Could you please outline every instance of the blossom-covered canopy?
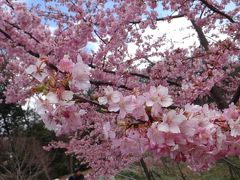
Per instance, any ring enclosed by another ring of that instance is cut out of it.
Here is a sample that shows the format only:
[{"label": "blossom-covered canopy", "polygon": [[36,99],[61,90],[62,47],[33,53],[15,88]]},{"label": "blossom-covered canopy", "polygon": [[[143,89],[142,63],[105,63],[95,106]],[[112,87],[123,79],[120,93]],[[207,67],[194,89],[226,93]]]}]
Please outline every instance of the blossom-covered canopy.
[{"label": "blossom-covered canopy", "polygon": [[[72,0],[68,1],[58,0],[46,0],[37,5],[30,7],[24,3],[5,0],[0,0],[0,46],[1,50],[0,59],[0,82],[9,81],[5,94],[7,103],[16,102],[23,105],[30,97],[34,98],[36,112],[40,115],[47,128],[56,132],[58,136],[65,135],[64,141],[51,143],[48,148],[65,148],[67,153],[74,154],[77,158],[85,160],[93,170],[90,178],[94,179],[99,175],[110,175],[115,174],[127,165],[139,160],[146,154],[156,157],[169,157],[177,161],[184,161],[194,170],[199,171],[209,169],[221,158],[240,155],[240,106],[239,102],[240,90],[239,58],[240,22],[240,9],[239,2],[234,0],[199,0],[195,1],[175,0],[162,1],[148,0]],[[174,38],[170,39],[167,34],[159,34],[155,36],[146,35],[147,31],[164,28],[163,22],[180,21],[184,19],[191,23],[190,29],[195,33],[183,39],[183,43],[190,40],[194,42],[191,46],[175,46]],[[198,38],[197,42],[194,36]]]}]

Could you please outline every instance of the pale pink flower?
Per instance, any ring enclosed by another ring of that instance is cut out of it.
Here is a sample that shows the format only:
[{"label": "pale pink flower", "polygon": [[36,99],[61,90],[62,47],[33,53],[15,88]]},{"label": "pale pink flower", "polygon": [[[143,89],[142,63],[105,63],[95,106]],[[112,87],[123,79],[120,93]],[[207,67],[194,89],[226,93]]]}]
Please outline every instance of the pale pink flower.
[{"label": "pale pink flower", "polygon": [[113,147],[118,148],[119,148],[122,154],[127,154],[125,155],[134,154],[142,154],[146,151],[148,142],[147,138],[143,137],[142,137],[140,133],[134,130],[130,130],[126,132],[126,137],[124,137],[120,139],[114,139],[113,143]]},{"label": "pale pink flower", "polygon": [[137,96],[136,102],[135,104],[136,106],[133,112],[132,111],[132,115],[137,119],[140,119],[146,121],[150,120],[149,119],[149,118],[146,112],[145,107],[145,97],[143,96]]},{"label": "pale pink flower", "polygon": [[158,122],[154,122],[148,130],[147,133],[147,137],[148,137],[150,141],[150,145],[153,149],[156,145],[160,146],[164,144],[165,140],[165,139],[162,133],[158,130],[157,125],[158,127]]},{"label": "pale pink flower", "polygon": [[217,145],[217,149],[220,150],[223,148],[224,144],[224,143],[226,140],[226,136],[219,127],[216,132],[216,139]]},{"label": "pale pink flower", "polygon": [[104,104],[110,103],[108,104],[113,103],[118,103],[122,97],[122,94],[118,91],[114,91],[112,87],[109,86],[105,88],[104,91],[105,92],[105,96],[101,97],[98,98],[99,104],[106,105]]},{"label": "pale pink flower", "polygon": [[156,103],[160,104],[163,107],[170,107],[168,106],[172,105],[173,101],[169,94],[168,93],[168,88],[164,87],[160,85],[157,88],[153,86],[150,87],[150,91],[149,92],[144,94],[145,95],[147,99],[146,102],[146,106],[151,107]]},{"label": "pale pink flower", "polygon": [[111,130],[111,126],[110,122],[105,122],[103,125],[103,134],[104,134],[106,139],[111,138],[109,139],[114,139],[116,135],[114,131]]},{"label": "pale pink flower", "polygon": [[31,75],[40,82],[42,82],[48,75],[46,68],[45,70],[46,64],[39,60],[38,60],[35,65],[30,65],[30,66],[25,69],[27,70],[25,70],[27,74]]},{"label": "pale pink flower", "polygon": [[46,96],[46,101],[47,99],[48,103],[53,104],[68,105],[70,105],[74,104],[74,101],[71,101],[73,97],[73,94],[75,94],[71,91],[64,90],[62,91],[58,91],[57,93],[53,92],[49,92]]},{"label": "pale pink flower", "polygon": [[158,126],[158,130],[160,131],[174,133],[180,133],[180,125],[185,119],[186,121],[186,117],[185,116],[181,114],[177,115],[176,112],[177,111],[172,110],[170,111],[166,114],[163,115],[163,122],[161,122]]},{"label": "pale pink flower", "polygon": [[35,109],[38,115],[40,115],[40,116],[44,123],[46,128],[50,130],[54,130],[58,129],[58,126],[55,120],[49,118],[49,113],[50,113],[54,110],[53,108],[47,101],[36,99],[36,104]]},{"label": "pale pink flower", "polygon": [[89,81],[90,71],[89,66],[84,63],[81,61],[80,61],[76,63],[73,68],[71,74],[72,72],[72,78],[71,85],[72,85],[78,89],[79,90],[88,90],[90,87],[90,79]]},{"label": "pale pink flower", "polygon": [[231,136],[236,137],[240,135],[240,118],[239,116],[237,120],[229,119],[228,122],[229,125],[231,130]]},{"label": "pale pink flower", "polygon": [[115,112],[119,111],[118,119],[123,119],[128,113],[132,113],[136,106],[135,101],[136,103],[136,97],[132,95],[128,96],[121,98],[119,102],[117,103],[110,104],[108,110],[109,108],[109,111]]},{"label": "pale pink flower", "polygon": [[184,107],[184,111],[187,112],[189,118],[190,118],[195,115],[195,114],[200,112],[202,109],[202,107],[198,105],[186,104]]},{"label": "pale pink flower", "polygon": [[59,60],[61,61],[59,62],[57,67],[59,67],[57,68],[63,72],[71,72],[74,66],[74,64],[71,59],[70,59],[68,55],[66,55],[62,58],[64,59]]},{"label": "pale pink flower", "polygon": [[162,107],[167,107],[171,105],[172,105],[173,101],[169,94],[168,93],[168,88],[164,87],[160,85],[157,88],[153,86],[151,86],[149,92],[144,93],[143,95],[145,96],[146,100],[146,106],[151,107],[152,107],[151,112],[152,116],[156,117],[160,115],[162,111]]},{"label": "pale pink flower", "polygon": [[57,94],[53,92],[49,92],[46,96],[46,100],[51,104],[55,104],[59,103],[59,99]]},{"label": "pale pink flower", "polygon": [[185,121],[181,124],[181,128],[180,128],[182,133],[186,135],[188,139],[192,141],[192,138],[196,132],[198,122],[192,118],[192,119]]}]

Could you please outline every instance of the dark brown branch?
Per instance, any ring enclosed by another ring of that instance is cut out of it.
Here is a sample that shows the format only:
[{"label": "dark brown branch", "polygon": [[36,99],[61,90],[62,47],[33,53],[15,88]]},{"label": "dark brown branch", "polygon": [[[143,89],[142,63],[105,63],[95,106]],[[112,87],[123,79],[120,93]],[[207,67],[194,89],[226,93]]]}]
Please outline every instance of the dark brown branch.
[{"label": "dark brown branch", "polygon": [[213,86],[210,92],[211,94],[211,96],[217,104],[219,109],[222,109],[220,110],[227,108],[228,106],[227,102],[223,99],[222,94],[222,93],[219,88],[219,87],[215,85],[216,86]]},{"label": "dark brown branch", "polygon": [[182,14],[178,15],[175,15],[161,18],[157,18],[156,21],[160,21],[171,20],[172,19],[184,17],[184,15]]},{"label": "dark brown branch", "polygon": [[150,60],[149,59],[148,57],[144,57],[145,60],[149,63],[150,63],[151,66],[154,66],[156,64]]},{"label": "dark brown branch", "polygon": [[167,83],[171,85],[176,85],[174,86],[182,87],[182,85],[172,80],[167,80]]},{"label": "dark brown branch", "polygon": [[[134,72],[129,72],[130,75],[146,79],[148,79],[149,81],[150,77],[149,76],[142,74]],[[181,87],[181,84],[178,83],[172,80],[167,80],[168,84],[173,85],[180,87]],[[112,74],[116,74],[116,72],[114,71],[109,70],[105,69],[103,69],[103,72]],[[90,67],[94,69],[97,67],[91,64],[89,64]]]},{"label": "dark brown branch", "polygon": [[235,105],[238,101],[240,97],[240,85],[239,85],[236,91],[231,100],[229,104],[234,103]]},{"label": "dark brown branch", "polygon": [[145,162],[144,161],[142,157],[140,160],[141,165],[148,180],[152,180],[152,177],[147,167]]},{"label": "dark brown branch", "polygon": [[81,102],[85,103],[85,102],[90,104],[95,105],[99,107],[107,110],[107,107],[103,105],[101,105],[98,103],[92,100],[84,98],[85,97],[76,96],[75,94],[74,99],[76,102]]},{"label": "dark brown branch", "polygon": [[[133,72],[129,72],[130,75],[140,77],[141,78],[150,79],[150,77],[146,75],[138,73]],[[106,73],[115,74],[116,74],[116,72],[111,70],[105,69],[101,70]],[[96,66],[92,64],[88,64],[88,66],[94,69],[96,68]]]},{"label": "dark brown branch", "polygon": [[26,34],[32,39],[33,39],[38,43],[40,43],[40,41],[35,38],[32,34],[26,31],[21,29],[18,25],[11,23],[5,20],[3,21],[8,24],[17,29],[22,31]]},{"label": "dark brown branch", "polygon": [[[156,18],[156,21],[164,21],[173,19],[178,18],[184,17],[184,15],[172,15],[174,16],[169,16],[160,18]],[[138,24],[142,22],[141,20],[139,21],[135,21],[129,22],[132,24]]]},{"label": "dark brown branch", "polygon": [[[210,92],[212,97],[217,104],[219,109],[221,109],[221,110],[228,107],[228,106],[227,102],[223,99],[222,94],[218,86],[214,85],[211,90]],[[200,44],[202,45],[206,52],[207,50],[208,52],[209,47],[208,49],[209,44],[206,38],[206,37],[203,32],[202,28],[197,25],[194,20],[191,20],[192,24],[198,35],[199,41],[200,39]]]},{"label": "dark brown branch", "polygon": [[10,35],[9,35],[4,31],[1,29],[0,28],[0,32],[8,39],[12,41],[13,41]]},{"label": "dark brown branch", "polygon": [[208,48],[209,44],[207,39],[202,30],[202,28],[197,25],[194,20],[191,20],[191,22],[194,28],[198,35],[199,40],[202,47],[207,51],[208,51]]},{"label": "dark brown branch", "polygon": [[235,21],[231,18],[233,17],[231,17],[218,9],[212,5],[210,4],[205,0],[199,0],[204,4],[210,9],[214,12],[219,14],[224,17],[228,19],[230,22],[235,23]]},{"label": "dark brown branch", "polygon": [[128,87],[124,85],[115,85],[114,83],[110,82],[105,82],[94,80],[90,80],[90,83],[95,85],[98,86],[115,86],[115,87],[124,89],[129,90],[133,90],[133,89]]},{"label": "dark brown branch", "polygon": [[104,41],[95,29],[94,32],[101,41],[106,45],[108,44],[105,40]]},{"label": "dark brown branch", "polygon": [[13,5],[8,1],[10,0],[6,0],[7,3],[9,7],[13,10],[14,10],[14,9]]},{"label": "dark brown branch", "polygon": [[146,79],[150,79],[150,77],[146,75],[133,72],[128,73],[133,76],[135,76]]},{"label": "dark brown branch", "polygon": [[[23,47],[26,52],[35,57],[38,58],[40,57],[40,54],[37,53],[32,51],[33,50],[26,50],[26,48],[23,44],[19,43],[17,43],[17,46],[22,47]],[[0,28],[0,33],[2,33],[5,37],[13,42],[15,41],[11,38],[11,36],[1,29]]]}]

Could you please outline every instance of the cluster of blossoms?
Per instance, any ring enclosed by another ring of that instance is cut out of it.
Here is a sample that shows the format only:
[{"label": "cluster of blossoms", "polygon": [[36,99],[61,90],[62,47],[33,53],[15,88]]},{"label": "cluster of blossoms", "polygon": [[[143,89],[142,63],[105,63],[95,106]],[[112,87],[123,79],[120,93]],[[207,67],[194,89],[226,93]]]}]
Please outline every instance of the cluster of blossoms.
[{"label": "cluster of blossoms", "polygon": [[[103,144],[107,142],[109,151],[117,151],[124,157],[141,157],[147,152],[163,157],[169,157],[177,161],[185,161],[195,171],[210,169],[220,158],[240,154],[238,146],[240,134],[240,108],[233,104],[222,112],[213,107],[211,108],[206,104],[202,106],[188,104],[183,108],[173,107],[174,102],[166,87],[159,85],[158,87],[150,86],[148,91],[141,93],[135,89],[130,93],[126,95],[110,86],[104,88],[103,95],[92,101],[107,112],[118,116],[108,121],[103,119],[99,124],[102,128],[98,133],[105,135],[99,140]],[[47,128],[55,131],[57,135],[70,134],[81,129],[86,122],[82,119],[86,117],[92,111],[84,110],[85,105],[81,105],[81,95],[85,95],[90,88],[90,68],[82,60],[79,55],[75,64],[69,56],[65,55],[59,62],[56,68],[62,75],[60,79],[53,78],[53,75],[47,67],[47,60],[37,61],[36,65],[31,65],[26,69],[26,73],[41,84],[44,84],[38,93],[41,94],[36,101],[36,111],[41,117]],[[76,153],[71,150],[73,147],[61,144],[57,146],[68,149],[69,153]]]},{"label": "cluster of blossoms", "polygon": [[[40,93],[36,101],[36,111],[41,117],[47,128],[55,131],[57,135],[66,134],[76,131],[81,122],[79,120],[80,116],[84,115],[86,112],[75,105],[74,96],[75,95],[81,92],[86,91],[90,88],[90,79],[89,81],[90,70],[88,66],[82,61],[79,55],[76,64],[66,54],[59,62],[57,67],[60,72],[64,74],[68,79],[57,80],[46,68],[47,64],[47,59],[37,61],[36,65],[31,65],[26,69],[26,73],[33,77],[37,81],[42,85],[33,88],[36,92]],[[67,88],[68,90],[64,90]]]},{"label": "cluster of blossoms", "polygon": [[[169,110],[162,110],[163,107],[167,108],[173,103],[171,98],[168,94],[167,88],[162,86],[151,87],[149,92],[143,93],[143,95],[136,96],[132,95],[124,97],[120,92],[114,91],[110,88],[105,88],[105,96],[99,98],[99,102],[104,103],[109,103],[108,110],[111,111],[119,111],[118,118],[124,119],[126,126],[130,123],[134,123],[139,125],[138,128],[129,126],[124,128],[126,129],[125,136],[120,138],[118,136],[111,127],[109,122],[105,123],[103,127],[104,136],[113,142],[113,147],[118,147],[123,154],[143,154],[148,151],[158,154],[161,157],[170,157],[177,161],[186,161],[193,170],[205,170],[211,168],[222,156],[239,155],[239,148],[237,148],[239,142],[240,132],[239,130],[240,126],[240,108],[232,104],[229,108],[224,110],[224,112],[211,108],[206,104],[203,106],[186,104],[183,109]],[[142,109],[138,112],[138,98],[140,98],[142,103],[141,105]],[[130,121],[126,116],[134,117],[134,121]],[[148,117],[141,121],[141,118]],[[117,107],[113,109],[112,106]],[[148,111],[150,106],[152,108]],[[140,125],[144,122],[143,126]],[[131,99],[131,101],[126,100]]]},{"label": "cluster of blossoms", "polygon": [[151,86],[149,92],[147,92],[142,95],[132,95],[126,96],[124,97],[121,92],[117,91],[114,91],[112,87],[108,87],[104,89],[105,93],[105,97],[99,97],[98,99],[99,103],[104,105],[108,103],[108,110],[111,112],[117,112],[119,111],[118,119],[124,119],[127,114],[131,114],[135,119],[141,119],[141,118],[145,121],[146,121],[150,120],[146,113],[146,107],[152,108],[151,109],[151,115],[154,117],[158,117],[162,110],[162,107],[169,107],[173,102],[172,98],[169,96],[167,88],[160,85],[157,88],[153,86]]},{"label": "cluster of blossoms", "polygon": [[[186,104],[183,109],[171,106],[174,102],[168,91],[167,87],[159,85],[158,87],[150,86],[149,91],[142,93],[134,89],[130,95],[125,95],[109,86],[104,89],[104,96],[101,96],[97,99],[100,106],[110,113],[117,114],[116,120],[106,121],[102,121],[102,133],[104,137],[101,141],[107,141],[111,142],[110,149],[118,149],[123,156],[141,156],[147,152],[151,152],[160,156],[166,156],[178,161],[186,161],[193,170],[204,170],[209,168],[219,159],[223,156],[238,155],[238,149],[236,146],[239,140],[240,132],[240,108],[234,105],[232,105],[223,112],[212,108],[205,104],[204,106]],[[61,83],[48,83],[50,75],[46,67],[47,62],[41,61],[37,61],[36,65],[31,65],[25,71],[39,82],[45,85],[46,92],[42,94],[37,101],[37,105],[36,110],[41,117],[47,128],[55,131],[58,135],[71,133],[77,131],[84,122],[80,119],[88,112],[76,105],[79,99],[78,95],[84,94],[90,87],[90,69],[82,60],[79,55],[76,64],[66,54],[59,62],[57,67],[59,71],[68,77],[68,82],[58,81]],[[126,132],[118,134],[120,129]]]}]

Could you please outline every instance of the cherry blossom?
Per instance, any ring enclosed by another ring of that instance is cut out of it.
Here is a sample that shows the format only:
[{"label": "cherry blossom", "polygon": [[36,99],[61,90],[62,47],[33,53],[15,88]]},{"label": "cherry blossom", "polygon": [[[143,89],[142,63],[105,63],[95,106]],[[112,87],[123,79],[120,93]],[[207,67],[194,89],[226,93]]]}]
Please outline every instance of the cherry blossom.
[{"label": "cherry blossom", "polygon": [[132,113],[135,108],[136,104],[135,106],[136,97],[132,95],[124,97],[117,103],[114,103],[110,104],[108,110],[109,108],[109,112],[110,111],[116,112],[119,111],[118,119],[123,119],[127,114]]},{"label": "cherry blossom", "polygon": [[103,128],[103,132],[106,138],[109,139],[107,138],[114,139],[116,134],[115,133],[115,132],[111,130],[111,127],[110,122],[106,122],[105,124],[104,122]]},{"label": "cherry blossom", "polygon": [[231,130],[231,136],[236,137],[240,135],[240,118],[239,116],[237,120],[229,119],[228,122],[229,125]]},{"label": "cherry blossom", "polygon": [[163,122],[159,124],[157,128],[158,128],[159,131],[174,133],[180,133],[180,129],[179,127],[181,123],[185,120],[186,120],[185,116],[181,115],[182,114],[178,115],[177,116],[176,111],[172,110],[170,111],[166,114],[163,115]]},{"label": "cherry blossom", "polygon": [[46,100],[51,104],[58,104],[58,103],[62,105],[67,105],[74,104],[74,101],[70,101],[73,99],[73,94],[75,94],[71,91],[67,91],[65,90],[63,91],[59,90],[58,89],[56,93],[52,92],[49,92],[46,96]]},{"label": "cherry blossom", "polygon": [[72,72],[72,70],[74,66],[74,64],[68,55],[65,55],[63,58],[63,60],[62,58],[58,64],[59,71],[60,70],[63,72]]},{"label": "cherry blossom", "polygon": [[112,103],[114,104],[119,102],[121,98],[122,97],[120,92],[116,91],[113,91],[113,88],[109,86],[104,89],[105,95],[106,96],[100,97],[98,99],[99,103],[104,105],[108,103],[110,104]]},{"label": "cherry blossom", "polygon": [[40,82],[42,82],[48,75],[48,74],[45,68],[46,68],[46,64],[43,62],[39,60],[38,60],[35,65],[31,65],[28,67],[27,67],[25,71],[26,71],[26,73],[31,75],[35,78]]},{"label": "cherry blossom", "polygon": [[71,72],[72,74],[72,76],[71,85],[77,88],[77,90],[87,90],[91,87],[89,79],[90,71],[89,67],[84,63],[81,61],[80,61],[76,63],[73,68]]},{"label": "cherry blossom", "polygon": [[151,107],[152,107],[151,111],[153,116],[159,116],[159,115],[161,112],[161,107],[167,107],[173,104],[172,99],[169,95],[168,93],[168,89],[167,88],[160,85],[157,88],[153,86],[150,87],[150,91],[143,94],[146,98],[146,106]]}]

